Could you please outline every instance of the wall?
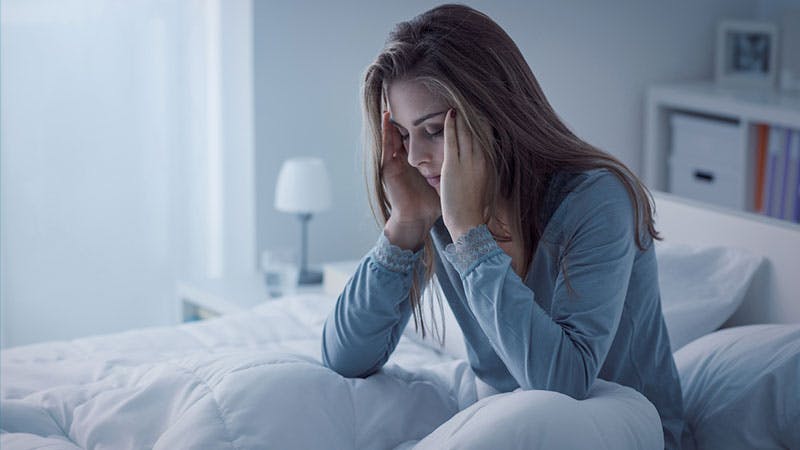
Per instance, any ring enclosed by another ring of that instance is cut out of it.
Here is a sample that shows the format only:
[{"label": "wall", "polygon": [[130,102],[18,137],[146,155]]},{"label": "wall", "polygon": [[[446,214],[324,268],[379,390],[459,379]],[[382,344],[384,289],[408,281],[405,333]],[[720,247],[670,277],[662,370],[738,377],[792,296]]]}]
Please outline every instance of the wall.
[{"label": "wall", "polygon": [[756,19],[774,23],[778,26],[778,39],[779,43],[778,50],[778,85],[781,89],[795,92],[800,91],[800,0],[757,0],[757,8]]},{"label": "wall", "polygon": [[249,0],[209,0],[142,0],[134,2],[109,2],[101,0],[4,0],[1,5],[0,66],[0,183],[0,312],[3,347],[172,323],[175,319],[174,290],[176,277],[224,275],[253,269],[255,256],[252,107],[252,6]]},{"label": "wall", "polygon": [[[259,250],[300,240],[296,220],[271,208],[275,179],[282,159],[298,154],[323,156],[332,172],[335,208],[310,221],[310,262],[360,258],[376,239],[378,232],[368,207],[361,167],[359,84],[363,70],[378,53],[391,26],[439,3],[430,1],[376,2],[346,0],[339,2],[255,2],[254,9],[255,98],[257,190],[257,241]],[[506,29],[522,50],[552,104],[566,122],[583,138],[620,158],[638,172],[640,166],[640,151],[643,141],[643,94],[650,83],[712,77],[715,21],[720,17],[745,18],[754,15],[755,5],[751,0],[720,0],[670,2],[626,0],[600,2],[543,0],[539,1],[469,1],[465,2],[485,12]]]},{"label": "wall", "polygon": [[773,21],[777,22],[781,19],[781,14],[787,11],[800,9],[800,3],[796,0],[755,0],[756,6],[756,11],[755,18],[762,20]]}]

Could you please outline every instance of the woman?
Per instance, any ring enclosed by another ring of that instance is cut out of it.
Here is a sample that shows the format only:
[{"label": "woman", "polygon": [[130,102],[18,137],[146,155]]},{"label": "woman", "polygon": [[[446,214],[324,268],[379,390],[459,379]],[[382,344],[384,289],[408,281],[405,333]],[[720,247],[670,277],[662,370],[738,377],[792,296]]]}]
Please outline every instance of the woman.
[{"label": "woman", "polygon": [[363,90],[365,118],[370,131],[375,193],[384,223],[383,232],[341,295],[323,333],[323,364],[348,377],[365,377],[380,369],[392,353],[411,315],[425,333],[420,307],[421,292],[434,272],[465,337],[469,361],[476,375],[496,392],[537,389],[557,391],[582,400],[597,377],[634,388],[651,400],[661,416],[666,447],[679,448],[684,426],[680,386],[661,310],[653,239],[660,239],[654,228],[649,192],[619,160],[579,139],[557,118],[521,53],[509,36],[487,16],[466,6],[444,4],[396,26],[378,58],[367,68]]}]

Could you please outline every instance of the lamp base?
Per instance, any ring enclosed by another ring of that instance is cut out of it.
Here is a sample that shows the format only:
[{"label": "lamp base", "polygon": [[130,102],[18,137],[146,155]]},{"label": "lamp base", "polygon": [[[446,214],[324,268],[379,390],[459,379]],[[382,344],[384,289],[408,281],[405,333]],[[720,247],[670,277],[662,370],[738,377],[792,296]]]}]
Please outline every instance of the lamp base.
[{"label": "lamp base", "polygon": [[306,285],[321,284],[323,279],[323,275],[321,271],[310,270],[306,269],[301,271],[298,276],[298,285]]}]

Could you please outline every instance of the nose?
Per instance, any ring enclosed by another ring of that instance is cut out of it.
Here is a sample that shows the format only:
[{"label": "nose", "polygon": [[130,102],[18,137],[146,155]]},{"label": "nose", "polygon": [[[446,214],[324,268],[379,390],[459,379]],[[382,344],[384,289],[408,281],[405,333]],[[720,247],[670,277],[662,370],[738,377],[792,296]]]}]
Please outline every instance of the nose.
[{"label": "nose", "polygon": [[407,143],[407,154],[408,156],[407,161],[412,167],[419,168],[422,164],[429,163],[432,158],[432,150],[429,145],[414,139],[413,137],[409,136]]}]

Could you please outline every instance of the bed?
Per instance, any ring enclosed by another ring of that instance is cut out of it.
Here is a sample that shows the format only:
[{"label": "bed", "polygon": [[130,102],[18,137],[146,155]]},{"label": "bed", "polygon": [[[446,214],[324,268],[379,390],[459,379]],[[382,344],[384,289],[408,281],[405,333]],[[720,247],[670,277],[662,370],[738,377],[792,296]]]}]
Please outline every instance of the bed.
[{"label": "bed", "polygon": [[[320,329],[336,298],[332,295],[304,294],[262,304],[246,312],[200,322],[5,349],[0,360],[0,446],[4,449],[126,449],[233,449],[582,448],[658,448],[663,446],[660,421],[654,407],[633,389],[599,380],[586,400],[579,402],[557,393],[537,391],[487,395],[466,362],[458,328],[447,308],[437,319],[446,326],[444,345],[407,330],[385,368],[367,379],[346,379],[320,365]],[[735,213],[656,192],[657,227],[666,239],[657,249],[664,312],[683,386],[687,415],[699,448],[800,448],[800,234],[800,228],[744,213]],[[523,396],[542,407],[525,417],[526,427],[515,426],[517,401]]]}]

